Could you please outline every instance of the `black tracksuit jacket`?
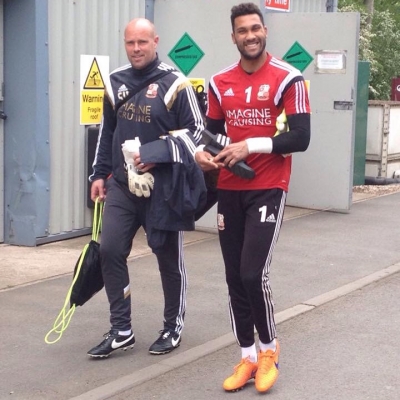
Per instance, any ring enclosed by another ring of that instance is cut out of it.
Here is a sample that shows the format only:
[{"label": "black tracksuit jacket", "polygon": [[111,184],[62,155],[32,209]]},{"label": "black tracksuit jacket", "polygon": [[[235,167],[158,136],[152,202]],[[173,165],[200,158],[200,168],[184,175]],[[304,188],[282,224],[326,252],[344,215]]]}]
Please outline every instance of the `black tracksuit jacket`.
[{"label": "black tracksuit jacket", "polygon": [[93,174],[88,178],[91,182],[98,179],[105,179],[111,174],[121,184],[127,186],[127,177],[124,165],[124,159],[121,147],[125,140],[139,137],[142,145],[153,141],[173,130],[188,129],[194,137],[195,142],[199,143],[204,125],[203,118],[192,86],[186,77],[175,69],[156,58],[149,66],[142,70],[134,70],[130,64],[119,68],[112,72],[106,85],[103,114],[93,166]]},{"label": "black tracksuit jacket", "polygon": [[[190,81],[185,76],[157,58],[143,70],[134,70],[130,64],[117,69],[110,74],[109,80],[106,84],[103,117],[100,128],[92,174],[88,180],[106,179],[111,173],[117,182],[128,190],[127,176],[121,145],[127,140],[139,137],[141,144],[140,155],[144,163],[160,163],[150,171],[155,177],[154,189],[149,201],[146,228],[150,247],[154,250],[162,245],[165,236],[162,231],[194,230],[194,215],[197,207],[201,208],[205,201],[206,191],[202,172],[193,159],[193,150],[200,141],[204,123],[197,99]],[[169,132],[185,129],[185,134],[178,139],[174,138]],[[173,142],[180,147],[181,156],[178,161],[172,147]],[[166,135],[170,138],[167,141],[159,138]]]}]

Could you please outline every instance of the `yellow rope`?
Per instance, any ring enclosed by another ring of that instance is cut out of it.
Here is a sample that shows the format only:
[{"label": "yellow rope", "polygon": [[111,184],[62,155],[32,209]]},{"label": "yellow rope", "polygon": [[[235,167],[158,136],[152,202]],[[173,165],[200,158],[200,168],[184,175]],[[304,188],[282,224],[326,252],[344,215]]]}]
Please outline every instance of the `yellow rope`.
[{"label": "yellow rope", "polygon": [[[75,283],[79,275],[81,267],[87,251],[89,244],[86,244],[82,251],[74,278],[67,293],[65,300],[64,305],[57,317],[53,325],[53,327],[46,335],[44,340],[48,344],[53,344],[60,340],[64,331],[66,330],[69,324],[74,313],[76,308],[75,304],[72,305],[68,311],[67,311],[70,301],[72,290]],[[97,242],[98,240],[99,233],[101,229],[102,215],[104,203],[100,202],[96,199],[95,203],[93,223],[92,232],[92,240]],[[53,333],[59,335],[54,339],[50,341],[50,337]]]}]

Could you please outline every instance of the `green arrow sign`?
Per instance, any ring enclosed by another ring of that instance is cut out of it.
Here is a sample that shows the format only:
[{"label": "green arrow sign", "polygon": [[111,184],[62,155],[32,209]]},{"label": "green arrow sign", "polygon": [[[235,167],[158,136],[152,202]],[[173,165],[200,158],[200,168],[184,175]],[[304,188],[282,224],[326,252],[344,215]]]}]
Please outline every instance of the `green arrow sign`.
[{"label": "green arrow sign", "polygon": [[313,60],[313,57],[296,41],[287,52],[283,57],[283,61],[284,60],[301,71],[302,73],[306,69]]},{"label": "green arrow sign", "polygon": [[185,75],[188,75],[193,69],[204,55],[204,53],[187,33],[185,33],[173,48],[168,54],[168,55],[172,60]]}]

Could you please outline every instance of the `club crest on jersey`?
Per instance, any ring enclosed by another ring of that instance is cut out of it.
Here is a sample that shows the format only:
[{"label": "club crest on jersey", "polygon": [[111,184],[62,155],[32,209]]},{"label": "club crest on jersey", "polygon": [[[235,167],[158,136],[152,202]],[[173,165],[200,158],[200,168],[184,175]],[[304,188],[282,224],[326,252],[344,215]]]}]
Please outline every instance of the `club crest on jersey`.
[{"label": "club crest on jersey", "polygon": [[149,85],[146,93],[146,97],[149,98],[155,98],[157,95],[157,93],[159,85],[154,83],[153,83]]},{"label": "club crest on jersey", "polygon": [[217,224],[218,230],[224,230],[225,228],[224,219],[224,215],[222,214],[217,214]]},{"label": "club crest on jersey", "polygon": [[258,91],[257,98],[257,99],[261,101],[265,101],[269,99],[269,93],[270,87],[268,84],[264,84],[262,85],[261,85]]}]

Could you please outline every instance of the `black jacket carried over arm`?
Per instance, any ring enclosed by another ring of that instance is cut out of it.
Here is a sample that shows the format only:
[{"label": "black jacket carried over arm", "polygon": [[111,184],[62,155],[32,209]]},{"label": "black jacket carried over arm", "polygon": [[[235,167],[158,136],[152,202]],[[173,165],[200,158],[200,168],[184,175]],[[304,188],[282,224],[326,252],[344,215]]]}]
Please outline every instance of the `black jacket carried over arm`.
[{"label": "black jacket carried over arm", "polygon": [[153,251],[160,247],[165,240],[164,231],[189,231],[195,228],[194,219],[195,213],[204,206],[207,196],[207,189],[205,185],[203,172],[194,160],[193,155],[196,144],[188,131],[173,132],[159,140],[141,146],[140,150],[141,160],[145,163],[157,162],[157,166],[151,170],[154,177],[154,188],[150,197],[146,219],[146,232],[148,236],[148,243]]}]

